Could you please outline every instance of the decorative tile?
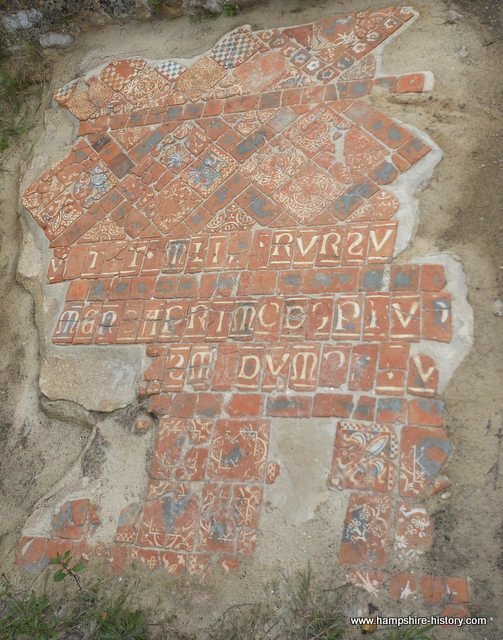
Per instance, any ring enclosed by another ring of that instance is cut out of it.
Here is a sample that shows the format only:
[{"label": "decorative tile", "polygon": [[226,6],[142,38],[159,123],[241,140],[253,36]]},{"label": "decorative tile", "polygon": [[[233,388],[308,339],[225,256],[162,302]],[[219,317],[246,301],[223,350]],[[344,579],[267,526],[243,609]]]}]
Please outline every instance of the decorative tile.
[{"label": "decorative tile", "polygon": [[245,421],[231,420],[217,420],[211,445],[208,463],[208,477],[214,480],[226,480],[246,482],[263,481],[267,465],[267,456],[269,440],[269,422],[262,420],[249,420]]},{"label": "decorative tile", "polygon": [[296,177],[307,162],[306,157],[296,148],[284,139],[279,138],[272,143],[267,145],[259,152],[246,161],[242,169],[243,174],[248,177],[267,194],[271,195],[277,192],[280,188],[288,183],[291,179]]},{"label": "decorative tile", "polygon": [[161,421],[150,473],[153,478],[169,480],[197,481],[204,479],[208,454],[208,445],[211,433],[211,422],[199,419],[195,420],[167,418]]},{"label": "decorative tile", "polygon": [[203,56],[186,71],[178,77],[175,83],[175,87],[184,94],[194,101],[198,99],[207,92],[226,74],[222,68],[216,61],[209,57]]},{"label": "decorative tile", "polygon": [[342,422],[338,425],[335,441],[330,484],[339,489],[354,489],[387,492],[391,491],[394,485],[395,465],[392,461],[397,457],[398,447],[396,436],[392,427],[374,424],[364,424],[352,422]]},{"label": "decorative tile", "polygon": [[65,229],[79,218],[82,214],[82,209],[79,208],[75,199],[68,193],[64,193],[48,205],[45,209],[42,214],[37,215],[36,218],[45,230],[47,237],[51,240],[60,235]]},{"label": "decorative tile", "polygon": [[394,548],[398,559],[403,562],[410,564],[414,562],[418,557],[426,552],[430,549],[433,537],[432,530],[432,524],[425,508],[408,502],[400,502],[397,508],[395,530]]},{"label": "decorative tile", "polygon": [[277,203],[285,207],[288,212],[300,223],[307,224],[334,199],[343,192],[344,187],[328,174],[311,169],[304,169],[296,177],[285,184],[274,194],[274,198]]},{"label": "decorative tile", "polygon": [[123,228],[114,221],[111,216],[107,216],[107,217],[99,221],[86,232],[82,236],[79,241],[79,243],[88,243],[93,244],[99,242],[104,242],[118,240],[124,240],[127,236]]},{"label": "decorative tile", "polygon": [[161,62],[154,66],[155,70],[169,81],[174,81],[185,71],[186,67],[180,63],[173,60],[167,60]]},{"label": "decorative tile", "polygon": [[168,81],[160,74],[155,70],[149,67],[145,67],[137,72],[121,89],[121,93],[129,103],[138,109],[143,109],[156,106],[162,106],[162,97],[168,92],[170,85]]},{"label": "decorative tile", "polygon": [[100,78],[115,91],[120,91],[126,84],[129,80],[137,74],[137,72],[145,66],[145,61],[140,58],[131,58],[131,59],[115,61],[106,66],[100,74]]},{"label": "decorative tile", "polygon": [[262,498],[262,491],[260,487],[246,486],[233,486],[229,484],[220,485],[212,484],[205,484],[203,488],[203,498],[199,534],[200,546],[201,550],[216,552],[227,552],[232,553],[237,551],[238,537],[242,527],[255,529],[258,525],[258,519]]},{"label": "decorative tile", "polygon": [[326,147],[337,140],[350,126],[346,119],[337,114],[332,110],[324,106],[320,106],[315,108],[307,114],[295,121],[284,133],[287,138],[310,157],[312,157],[320,152]]},{"label": "decorative tile", "polygon": [[233,68],[239,65],[249,58],[260,46],[260,42],[248,31],[242,30],[238,30],[224,37],[211,51],[211,57],[215,60],[225,69]]},{"label": "decorative tile", "polygon": [[371,494],[365,494],[351,493],[343,529],[340,553],[340,564],[365,564],[372,567],[381,567],[386,563],[388,555],[389,536],[391,517],[391,496],[375,496]]},{"label": "decorative tile", "polygon": [[406,427],[402,431],[401,437],[400,472],[400,494],[404,496],[418,496],[423,494],[427,486],[434,481],[452,451],[452,447],[444,431],[438,428]]},{"label": "decorative tile", "polygon": [[270,51],[255,57],[240,65],[234,72],[234,76],[241,81],[254,92],[260,92],[272,89],[276,85],[287,70],[287,61],[281,54],[275,51]]},{"label": "decorative tile", "polygon": [[173,180],[162,192],[145,206],[144,210],[147,215],[162,232],[166,233],[171,230],[174,226],[180,222],[193,210],[200,204],[201,198],[191,189],[180,180]]},{"label": "decorative tile", "polygon": [[139,525],[137,542],[140,547],[147,547],[162,548],[180,551],[192,551],[194,548],[199,516],[199,498],[192,494],[187,484],[175,484],[172,491],[164,494],[161,498],[147,502],[144,507],[142,517]]},{"label": "decorative tile", "polygon": [[216,145],[212,145],[199,155],[199,159],[195,161],[181,174],[181,178],[203,197],[207,197],[217,189],[227,177],[232,174],[237,165],[236,161],[224,152],[219,149]]},{"label": "decorative tile", "polygon": [[210,90],[204,93],[201,97],[202,100],[219,99],[225,99],[231,97],[243,95],[251,92],[244,82],[231,75],[226,75],[219,80],[216,84],[212,86]]},{"label": "decorative tile", "polygon": [[93,204],[98,201],[110,191],[116,183],[116,179],[104,164],[99,163],[88,171],[83,171],[78,179],[73,186],[72,193],[74,197],[83,207],[88,208]]},{"label": "decorative tile", "polygon": [[240,207],[235,203],[232,203],[211,219],[205,227],[205,231],[214,233],[221,232],[229,232],[245,230],[252,228],[256,221],[246,213],[245,210]]}]

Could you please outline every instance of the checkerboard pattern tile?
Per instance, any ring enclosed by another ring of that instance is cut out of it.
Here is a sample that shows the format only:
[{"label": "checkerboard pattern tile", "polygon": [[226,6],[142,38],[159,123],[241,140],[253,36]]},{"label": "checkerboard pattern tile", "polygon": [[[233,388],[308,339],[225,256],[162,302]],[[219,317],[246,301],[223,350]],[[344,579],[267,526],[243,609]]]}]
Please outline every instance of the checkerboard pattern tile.
[{"label": "checkerboard pattern tile", "polygon": [[175,81],[183,72],[186,68],[181,63],[171,60],[166,60],[158,64],[154,67],[156,71],[162,75],[167,79],[171,81]]},{"label": "checkerboard pattern tile", "polygon": [[246,60],[255,53],[261,44],[250,32],[241,30],[232,33],[223,38],[212,50],[211,55],[224,69],[229,69],[237,66]]}]

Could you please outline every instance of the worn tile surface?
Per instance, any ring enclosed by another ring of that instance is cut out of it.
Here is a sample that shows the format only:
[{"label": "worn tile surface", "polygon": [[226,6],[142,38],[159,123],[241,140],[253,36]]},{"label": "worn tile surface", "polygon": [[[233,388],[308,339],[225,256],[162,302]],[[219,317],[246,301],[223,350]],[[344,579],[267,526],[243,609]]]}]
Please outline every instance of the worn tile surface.
[{"label": "worn tile surface", "polygon": [[[273,483],[281,469],[267,454],[273,419],[322,417],[338,421],[329,487],[348,496],[339,562],[349,567],[351,581],[371,591],[381,584],[391,553],[410,563],[431,544],[433,529],[420,499],[437,488],[436,478],[452,450],[442,426],[443,403],[438,395],[439,369],[431,347],[423,354],[422,345],[449,344],[453,332],[451,296],[442,264],[394,264],[401,203],[392,185],[402,175],[428,164],[432,148],[426,138],[375,109],[366,99],[376,86],[400,93],[420,92],[432,87],[429,75],[417,72],[399,77],[377,75],[376,56],[388,38],[403,29],[414,16],[412,9],[391,7],[334,17],[306,25],[255,32],[242,27],[225,36],[212,50],[188,65],[172,59],[152,63],[140,58],[115,61],[87,80],[82,90],[73,82],[56,93],[55,100],[79,120],[78,140],[67,157],[40,176],[24,193],[24,205],[48,237],[50,255],[48,283],[68,283],[52,338],[56,346],[145,344],[149,360],[139,392],[149,398],[151,412],[160,418],[144,504],[132,504],[121,513],[114,541],[105,552],[118,572],[133,558],[171,572],[206,573],[216,561],[231,569],[243,554],[254,554],[265,483]],[[64,505],[53,517],[51,538],[23,538],[19,562],[32,568],[47,559],[49,548],[64,544],[89,552],[91,531],[100,523],[88,503]],[[389,590],[398,600],[420,589],[435,604],[465,603],[464,582],[431,584],[404,573],[394,577]]]}]

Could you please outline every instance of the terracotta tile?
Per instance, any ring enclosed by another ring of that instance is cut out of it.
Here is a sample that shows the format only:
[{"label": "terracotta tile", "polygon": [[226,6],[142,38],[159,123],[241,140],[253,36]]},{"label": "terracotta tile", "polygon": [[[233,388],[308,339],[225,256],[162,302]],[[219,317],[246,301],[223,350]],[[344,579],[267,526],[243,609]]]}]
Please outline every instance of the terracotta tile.
[{"label": "terracotta tile", "polygon": [[396,555],[398,559],[410,564],[417,560],[419,556],[425,553],[430,549],[433,538],[433,529],[432,524],[425,508],[421,506],[408,502],[401,502],[397,504],[394,546]]},{"label": "terracotta tile", "polygon": [[186,484],[174,483],[172,491],[165,493],[162,497],[150,501],[145,505],[139,526],[137,542],[142,547],[162,548],[183,551],[190,551],[194,549],[196,532],[198,523],[199,501],[198,497],[191,494]]},{"label": "terracotta tile", "polygon": [[225,74],[225,72],[216,61],[209,57],[203,56],[186,71],[179,76],[175,83],[175,87],[185,95],[186,95],[193,101],[198,99],[218,82]]},{"label": "terracotta tile", "polygon": [[250,482],[263,480],[266,472],[269,437],[269,422],[264,420],[249,419],[240,421],[236,420],[216,420],[215,427],[210,449],[207,471],[208,478],[213,480]]},{"label": "terracotta tile", "polygon": [[397,457],[398,451],[397,439],[393,428],[385,425],[367,424],[360,424],[353,422],[340,422],[337,427],[332,464],[332,472],[329,482],[331,486],[340,489],[355,489],[388,492],[393,489],[395,477],[395,464],[393,460]]},{"label": "terracotta tile", "polygon": [[234,394],[224,406],[225,412],[231,417],[260,416],[262,411],[263,401],[261,394]]},{"label": "terracotta tile", "polygon": [[402,430],[400,448],[400,495],[413,497],[423,495],[427,486],[433,482],[450,455],[452,447],[444,431],[438,428],[412,427],[406,427]]},{"label": "terracotta tile", "polygon": [[387,496],[376,496],[369,494],[352,493],[350,498],[343,529],[340,553],[340,564],[365,564],[372,567],[380,567],[385,564],[388,556],[389,534],[391,515],[391,498]]}]

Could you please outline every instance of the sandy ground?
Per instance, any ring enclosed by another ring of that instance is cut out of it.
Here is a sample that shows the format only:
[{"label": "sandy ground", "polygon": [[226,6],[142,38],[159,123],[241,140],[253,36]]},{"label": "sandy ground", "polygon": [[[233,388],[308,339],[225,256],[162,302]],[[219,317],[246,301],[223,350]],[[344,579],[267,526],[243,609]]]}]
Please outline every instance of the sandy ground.
[{"label": "sandy ground", "polygon": [[[443,149],[444,157],[420,198],[420,218],[413,243],[402,259],[448,252],[462,260],[475,317],[474,347],[453,376],[445,394],[448,412],[446,427],[456,449],[447,470],[452,483],[451,498],[429,505],[435,521],[435,547],[423,562],[422,570],[442,575],[470,575],[474,580],[473,614],[497,616],[502,599],[503,409],[501,393],[503,381],[503,318],[494,314],[494,302],[503,298],[503,221],[501,217],[502,182],[497,180],[502,167],[501,89],[502,57],[501,22],[503,7],[499,1],[461,2],[457,5],[432,0],[413,3],[421,16],[409,30],[385,49],[383,69],[398,73],[431,69],[437,81],[432,96],[405,100],[377,94],[373,99],[383,111],[426,132]],[[0,357],[0,534],[9,533],[0,550],[0,563],[13,582],[41,585],[48,577],[19,576],[13,564],[16,543],[25,521],[41,497],[54,492],[54,487],[72,483],[83,472],[93,483],[107,463],[106,451],[120,440],[123,457],[115,460],[108,472],[119,476],[133,454],[140,468],[151,443],[129,434],[137,408],[134,402],[109,414],[90,414],[70,403],[50,403],[38,392],[40,352],[44,347],[37,328],[33,295],[16,281],[16,267],[26,222],[19,205],[19,181],[31,161],[33,144],[43,135],[44,123],[40,121],[28,138],[13,146],[1,177],[3,198],[0,222],[0,326],[2,338]],[[63,112],[51,105],[50,94],[67,81],[114,58],[137,54],[150,58],[190,57],[211,47],[215,41],[235,26],[249,23],[254,28],[299,24],[344,11],[379,6],[382,2],[273,0],[263,6],[247,9],[234,18],[195,22],[188,19],[110,26],[81,32],[71,50],[47,53],[54,72],[43,105],[47,110],[45,126],[54,130],[53,143],[44,150],[50,162],[62,157],[71,140],[72,124]],[[178,623],[190,629],[203,628],[229,606],[261,596],[264,582],[277,576],[280,570],[293,571],[310,560],[317,575],[342,582],[342,573],[335,570],[337,549],[325,533],[341,519],[334,500],[318,508],[316,520],[310,520],[311,505],[303,505],[305,514],[285,529],[283,538],[264,546],[260,562],[251,560],[233,575],[214,575],[206,585],[138,572],[140,602],[162,617],[178,615]],[[453,638],[501,639],[502,619],[486,629],[454,631]],[[278,509],[288,517],[289,504],[268,504],[263,525],[268,527],[267,511]],[[89,452],[80,457],[95,423],[99,432]],[[461,16],[452,21],[448,9],[456,10]],[[108,585],[111,578],[99,578]]]}]

